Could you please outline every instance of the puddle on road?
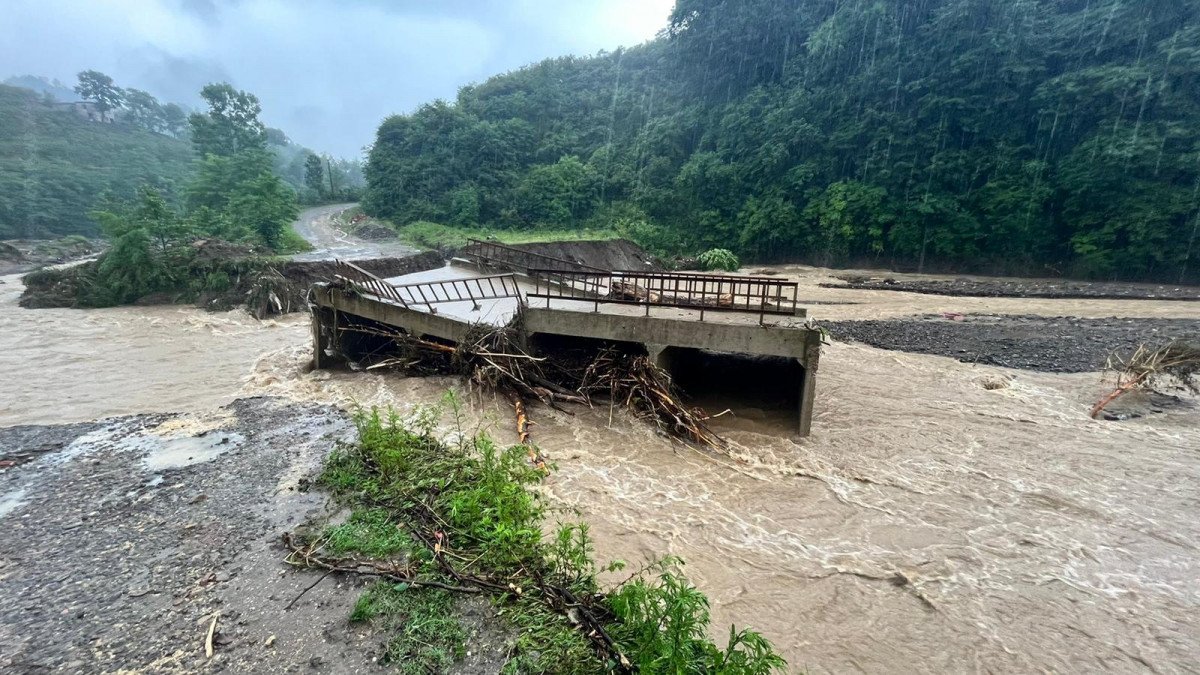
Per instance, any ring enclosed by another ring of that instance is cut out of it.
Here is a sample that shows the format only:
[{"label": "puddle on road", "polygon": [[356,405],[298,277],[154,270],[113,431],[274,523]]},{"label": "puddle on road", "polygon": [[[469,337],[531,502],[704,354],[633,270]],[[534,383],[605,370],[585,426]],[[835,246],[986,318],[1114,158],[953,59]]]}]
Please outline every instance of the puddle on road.
[{"label": "puddle on road", "polygon": [[19,489],[0,496],[0,518],[4,518],[25,504],[26,489]]},{"label": "puddle on road", "polygon": [[148,436],[132,439],[131,443],[142,446],[146,454],[142,461],[143,466],[151,471],[160,471],[181,468],[209,461],[224,453],[241,446],[245,439],[241,434],[226,432],[213,432],[197,437],[170,437]]},{"label": "puddle on road", "polygon": [[186,415],[170,419],[154,427],[131,430],[128,425],[119,422],[82,435],[47,459],[47,466],[58,466],[101,451],[112,450],[143,455],[141,463],[150,472],[181,468],[209,461],[226,452],[240,447],[245,440],[242,434],[221,430],[221,426],[228,424],[231,417],[225,410],[210,415]]}]

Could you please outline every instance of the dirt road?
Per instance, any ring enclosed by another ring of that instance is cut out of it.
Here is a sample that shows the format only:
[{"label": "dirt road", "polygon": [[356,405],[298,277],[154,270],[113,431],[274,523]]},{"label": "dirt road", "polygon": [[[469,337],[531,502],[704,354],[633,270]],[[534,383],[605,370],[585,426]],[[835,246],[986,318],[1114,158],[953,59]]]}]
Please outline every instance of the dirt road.
[{"label": "dirt road", "polygon": [[[301,491],[300,479],[317,470],[333,442],[353,435],[347,416],[332,407],[253,397],[207,414],[136,415],[73,425],[0,428],[0,455],[21,465],[0,474],[0,514],[5,534],[0,541],[0,671],[11,673],[78,672],[361,672],[374,670],[384,637],[345,621],[358,594],[355,580],[327,578],[293,602],[320,574],[288,573],[277,543],[283,532],[330,515],[324,495]],[[214,616],[217,621],[213,658],[205,656],[204,639]]]},{"label": "dirt road", "polygon": [[417,253],[418,249],[402,244],[397,241],[367,241],[354,236],[342,229],[342,224],[336,221],[336,217],[356,204],[349,203],[315,207],[302,211],[293,226],[296,232],[314,246],[314,251],[296,255],[293,259],[305,261],[324,260],[337,258],[348,260],[385,257],[400,257]]}]

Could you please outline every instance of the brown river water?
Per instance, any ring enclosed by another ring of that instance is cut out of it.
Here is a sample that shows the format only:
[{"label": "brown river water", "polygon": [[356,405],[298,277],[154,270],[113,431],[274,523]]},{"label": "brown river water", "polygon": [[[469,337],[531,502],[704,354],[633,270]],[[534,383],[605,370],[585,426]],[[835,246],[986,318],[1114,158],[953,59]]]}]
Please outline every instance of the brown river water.
[{"label": "brown river water", "polygon": [[[559,468],[545,486],[565,519],[584,519],[593,527],[599,559],[622,558],[635,566],[666,553],[686,559],[688,576],[711,597],[715,636],[723,641],[730,623],[757,628],[774,641],[796,672],[1016,672],[1043,671],[1196,672],[1200,654],[1200,411],[1190,407],[1127,422],[1092,422],[1086,412],[1104,388],[1099,374],[1046,374],[959,363],[951,359],[834,343],[823,350],[814,431],[807,440],[790,437],[790,423],[765,410],[718,419],[719,430],[737,445],[731,457],[706,455],[669,441],[621,411],[579,410],[575,416],[535,408],[535,438]],[[265,394],[351,406],[392,405],[403,409],[435,401],[458,381],[343,372],[307,372],[309,337],[306,315],[261,323],[241,312],[214,314],[181,306],[98,310],[23,310],[16,306],[20,280],[5,276],[0,284],[0,425],[55,423],[150,411],[209,411],[239,396]],[[779,270],[802,280],[807,299],[851,304],[814,304],[809,313],[819,319],[881,318],[948,310],[1051,315],[1200,318],[1200,303],[958,298],[816,288],[829,272],[791,266]],[[470,424],[512,441],[511,412],[500,400],[463,391]]]}]

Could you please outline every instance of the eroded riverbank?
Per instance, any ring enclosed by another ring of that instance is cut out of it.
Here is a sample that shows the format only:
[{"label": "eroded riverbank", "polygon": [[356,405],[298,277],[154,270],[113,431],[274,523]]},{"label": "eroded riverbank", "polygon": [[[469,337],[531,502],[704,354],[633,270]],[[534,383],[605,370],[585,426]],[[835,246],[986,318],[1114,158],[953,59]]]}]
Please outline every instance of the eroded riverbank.
[{"label": "eroded riverbank", "polygon": [[[353,437],[347,416],[332,407],[258,398],[241,400],[219,410],[198,414],[146,414],[80,425],[0,428],[0,445],[7,449],[40,448],[35,459],[0,475],[0,491],[8,497],[0,509],[5,535],[0,542],[0,669],[9,672],[292,672],[298,669],[361,671],[373,668],[387,638],[345,622],[361,585],[354,579],[330,579],[304,594],[304,602],[289,603],[315,580],[308,575],[284,574],[278,542],[281,533],[328,514],[325,496],[299,491],[300,480],[318,469],[332,442]],[[217,627],[213,660],[204,655],[204,637],[215,616]]]},{"label": "eroded riverbank", "polygon": [[[581,514],[593,527],[600,559],[681,555],[692,578],[713,599],[714,626],[749,625],[769,635],[796,670],[891,672],[1058,670],[1185,671],[1200,647],[1197,547],[1200,528],[1190,516],[1200,495],[1200,413],[1190,407],[1124,423],[1088,420],[1086,411],[1103,389],[1098,373],[1053,374],[962,363],[954,359],[838,343],[824,350],[813,437],[796,441],[768,409],[718,419],[721,431],[741,446],[734,458],[708,457],[668,441],[619,410],[577,410],[575,417],[535,408],[535,438],[559,468],[545,488],[558,503]],[[308,328],[302,316],[273,324],[179,308],[86,311],[15,309],[1,285],[0,332],[6,365],[25,381],[2,385],[25,402],[10,407],[0,424],[73,420],[150,411],[210,410],[238,396],[268,394],[320,406],[396,405],[403,409],[436,400],[457,381],[446,378],[412,379],[374,373],[307,372]],[[817,321],[973,311],[1052,316],[1199,318],[1195,303],[1149,301],[952,298],[895,292],[819,288],[828,271],[783,267],[802,282],[802,297],[841,304],[813,305]],[[511,440],[511,413],[505,401],[465,393],[469,424],[492,429],[499,440]],[[114,495],[129,491],[97,468],[80,464],[79,472]],[[5,474],[5,494],[36,494],[42,488],[16,480],[30,465]],[[80,555],[66,534],[40,550]],[[77,404],[56,410],[55,402],[74,387]],[[0,518],[7,525],[23,514],[15,510]],[[263,469],[282,476],[289,470],[272,464]],[[147,528],[174,527],[165,517]],[[226,458],[204,464],[220,471]],[[196,317],[232,322],[211,325]]]}]

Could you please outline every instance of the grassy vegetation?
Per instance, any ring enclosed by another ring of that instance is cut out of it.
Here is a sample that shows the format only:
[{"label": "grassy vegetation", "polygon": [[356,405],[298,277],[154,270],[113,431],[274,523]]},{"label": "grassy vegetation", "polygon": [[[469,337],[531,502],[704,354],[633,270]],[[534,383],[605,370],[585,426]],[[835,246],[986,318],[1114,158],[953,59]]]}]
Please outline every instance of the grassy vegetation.
[{"label": "grassy vegetation", "polygon": [[[618,238],[621,234],[616,229],[608,227],[513,229],[500,229],[484,227],[470,227],[446,225],[425,221],[420,221],[401,226],[374,218],[360,221],[359,226],[366,223],[379,224],[394,230],[401,241],[415,247],[434,250],[457,249],[466,245],[471,238],[495,240],[507,244],[516,244],[555,241],[603,240]],[[354,207],[343,212],[339,218],[346,225],[363,213],[360,207]]]},{"label": "grassy vegetation", "polygon": [[196,154],[188,142],[121,123],[109,124],[90,122],[71,111],[46,102],[30,90],[0,85],[0,238],[43,238],[74,233],[96,236],[100,228],[87,214],[104,194],[114,198],[133,198],[138,186],[147,184],[162,188],[165,193],[175,195],[192,174]]},{"label": "grassy vegetation", "polygon": [[604,240],[616,238],[618,234],[613,229],[587,229],[545,228],[526,230],[493,229],[484,227],[472,228],[451,226],[421,221],[398,228],[398,235],[402,241],[416,247],[432,249],[456,249],[465,246],[470,238],[494,240],[507,244],[516,244],[555,241]]},{"label": "grassy vegetation", "polygon": [[280,236],[280,240],[277,246],[277,253],[286,255],[287,254],[300,253],[313,250],[313,246],[305,239],[297,233],[292,225],[288,225],[282,232]]},{"label": "grassy vegetation", "polygon": [[[515,633],[504,668],[505,673],[588,673],[636,670],[655,673],[768,673],[786,665],[758,633],[732,630],[729,646],[722,650],[708,637],[709,617],[707,598],[686,580],[678,560],[668,559],[650,566],[613,590],[601,590],[587,526],[581,523],[560,524],[550,538],[543,535],[546,507],[535,488],[545,474],[528,462],[527,447],[501,448],[484,435],[453,434],[458,442],[439,442],[433,431],[445,409],[425,408],[406,418],[375,412],[358,416],[359,444],[337,448],[328,461],[320,481],[354,512],[347,522],[330,528],[308,545],[331,555],[401,561],[411,573],[407,583],[379,583],[358,601],[351,619],[372,621],[394,633],[387,655],[406,672],[435,672],[463,654],[466,636],[456,618],[456,597],[430,583],[472,588],[487,593]],[[458,403],[450,398],[447,405],[456,412]],[[621,569],[619,561],[603,569]]]},{"label": "grassy vegetation", "polygon": [[465,655],[467,635],[463,627],[454,615],[455,598],[448,591],[429,588],[414,588],[408,585],[381,582],[374,585],[358,600],[350,616],[352,622],[372,621],[381,628],[396,633],[386,647],[383,662],[395,665],[404,675],[424,675],[431,672],[439,672]]}]

